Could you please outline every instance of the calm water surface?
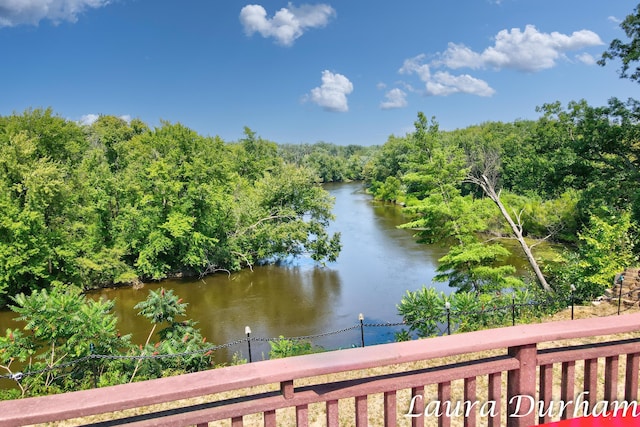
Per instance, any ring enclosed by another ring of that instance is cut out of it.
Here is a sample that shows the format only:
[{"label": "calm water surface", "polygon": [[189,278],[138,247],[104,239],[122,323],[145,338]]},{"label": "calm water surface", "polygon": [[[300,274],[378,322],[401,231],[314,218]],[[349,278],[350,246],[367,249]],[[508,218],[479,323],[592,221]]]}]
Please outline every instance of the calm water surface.
[{"label": "calm water surface", "polygon": [[[303,336],[321,334],[346,328],[358,323],[358,314],[363,313],[366,323],[401,322],[395,307],[406,291],[420,288],[424,284],[431,286],[438,258],[445,254],[446,248],[417,244],[410,231],[397,229],[396,226],[406,221],[398,207],[373,202],[358,182],[325,186],[335,198],[334,219],[330,229],[341,233],[343,249],[337,261],[323,267],[305,258],[275,265],[262,266],[232,274],[218,274],[195,280],[171,280],[150,284],[139,290],[130,288],[106,289],[92,293],[94,297],[105,297],[117,300],[115,309],[122,333],[131,333],[135,342],[144,342],[151,325],[135,313],[133,306],[146,298],[149,289],[170,288],[188,304],[188,316],[196,321],[207,341],[217,345],[245,338],[245,326],[250,326],[253,337]],[[311,340],[315,344],[330,349],[361,344],[358,329],[346,333],[334,334]],[[366,328],[365,340],[367,344],[393,341],[393,328]],[[233,353],[238,352],[247,357],[246,343],[217,352],[217,362],[228,361]],[[266,357],[270,346],[257,343],[251,345],[254,360]],[[12,312],[0,312],[0,332],[12,325]],[[449,293],[447,284],[435,284],[438,288]]]}]

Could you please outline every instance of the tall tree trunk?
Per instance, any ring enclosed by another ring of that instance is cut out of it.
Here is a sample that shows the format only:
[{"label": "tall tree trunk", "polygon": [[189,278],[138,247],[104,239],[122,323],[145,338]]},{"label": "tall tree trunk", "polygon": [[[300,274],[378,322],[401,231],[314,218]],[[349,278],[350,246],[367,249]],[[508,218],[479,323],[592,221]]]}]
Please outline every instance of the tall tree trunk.
[{"label": "tall tree trunk", "polygon": [[536,276],[542,288],[549,292],[553,291],[547,282],[540,268],[522,234],[522,228],[521,224],[516,224],[502,203],[499,196],[495,190],[495,185],[483,174],[480,179],[475,177],[468,178],[468,181],[480,186],[484,192],[499,208],[503,216],[508,223],[521,246],[526,256],[528,261]]}]

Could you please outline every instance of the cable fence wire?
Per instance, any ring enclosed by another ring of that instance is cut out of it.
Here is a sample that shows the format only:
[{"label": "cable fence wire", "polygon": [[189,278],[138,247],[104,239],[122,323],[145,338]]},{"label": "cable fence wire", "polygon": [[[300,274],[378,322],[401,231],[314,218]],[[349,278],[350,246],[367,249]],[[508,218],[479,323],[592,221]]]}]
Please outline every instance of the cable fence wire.
[{"label": "cable fence wire", "polygon": [[[0,380],[5,379],[19,382],[26,377],[52,373],[93,361],[126,360],[130,361],[153,360],[172,358],[182,358],[198,356],[209,356],[217,351],[252,342],[273,343],[285,340],[297,342],[303,341],[307,342],[327,337],[343,334],[360,329],[363,334],[362,344],[364,347],[364,328],[389,328],[408,327],[412,330],[421,325],[431,325],[438,332],[434,335],[442,335],[455,332],[458,325],[466,319],[495,314],[501,312],[503,316],[508,316],[509,311],[512,315],[512,323],[516,323],[518,312],[525,308],[540,308],[558,306],[559,301],[549,298],[541,301],[532,300],[528,301],[488,307],[475,311],[458,311],[448,307],[438,316],[418,320],[409,325],[406,321],[367,323],[362,322],[340,329],[316,334],[288,337],[254,337],[249,334],[245,337],[237,340],[196,350],[167,354],[140,354],[136,355],[118,354],[91,354],[69,361],[38,369],[0,374]],[[614,296],[604,296],[590,302],[621,302],[622,298],[632,295],[633,291],[623,293],[621,292]],[[573,309],[575,302],[572,295],[563,305]],[[486,323],[491,326],[491,321]]]},{"label": "cable fence wire", "polygon": [[284,339],[292,341],[306,341],[329,336],[336,335],[360,328],[359,324],[358,324],[338,330],[322,333],[304,336],[286,337],[271,338],[253,337],[248,338],[248,340],[259,342],[276,342],[280,341]]}]

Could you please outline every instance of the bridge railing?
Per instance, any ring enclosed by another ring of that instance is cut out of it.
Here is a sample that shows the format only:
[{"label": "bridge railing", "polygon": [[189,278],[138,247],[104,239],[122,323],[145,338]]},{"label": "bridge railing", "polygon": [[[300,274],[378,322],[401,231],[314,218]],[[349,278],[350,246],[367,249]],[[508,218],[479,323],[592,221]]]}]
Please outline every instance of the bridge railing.
[{"label": "bridge railing", "polygon": [[[609,411],[640,415],[637,405],[640,352],[640,338],[615,335],[640,331],[640,314],[516,326],[426,339],[257,362],[179,376],[49,396],[0,402],[0,426],[24,425],[82,418],[80,424],[154,426],[206,425],[224,420],[227,425],[291,425],[306,426],[321,419],[321,425],[334,426],[456,425],[523,426]],[[588,339],[589,343],[560,344],[560,340]]]}]

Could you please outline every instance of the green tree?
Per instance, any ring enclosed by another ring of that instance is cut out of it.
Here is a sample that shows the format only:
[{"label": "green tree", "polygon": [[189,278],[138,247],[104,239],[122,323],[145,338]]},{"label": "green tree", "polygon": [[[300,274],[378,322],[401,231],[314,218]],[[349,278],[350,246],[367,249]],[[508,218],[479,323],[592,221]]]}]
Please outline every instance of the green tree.
[{"label": "green tree", "polygon": [[267,141],[257,136],[257,134],[249,128],[245,126],[244,131],[244,137],[240,141],[240,148],[236,154],[237,158],[236,162],[239,174],[251,182],[254,182],[266,173],[274,169],[280,163],[280,159],[277,155],[277,146],[274,142]]},{"label": "green tree", "polygon": [[[640,4],[634,8],[633,13],[629,14],[621,23],[620,26],[630,40],[626,43],[618,38],[611,41],[608,50],[603,53],[601,58],[597,63],[603,67],[609,60],[620,59],[622,63],[619,73],[621,78],[628,78],[636,81],[640,81],[640,68],[635,65],[640,59]],[[634,71],[629,74],[630,69]]]},{"label": "green tree", "polygon": [[446,320],[445,313],[445,308],[446,296],[441,291],[439,294],[435,288],[423,286],[421,289],[414,291],[407,291],[397,306],[398,313],[402,316],[403,320],[409,327],[410,331],[417,333],[418,337],[424,338],[439,335],[440,331],[439,325]]},{"label": "green tree", "polygon": [[70,391],[93,386],[95,378],[109,371],[116,372],[122,369],[119,362],[105,359],[95,360],[84,359],[91,354],[118,355],[130,347],[129,336],[121,336],[117,329],[117,317],[112,313],[113,301],[88,299],[78,287],[57,285],[48,290],[34,291],[31,295],[19,294],[12,299],[16,303],[10,307],[17,315],[16,320],[24,323],[23,332],[17,329],[7,329],[5,336],[0,338],[0,367],[7,371],[12,372],[11,362],[17,361],[26,365],[34,374],[25,376],[19,383],[22,396],[26,396]]},{"label": "green tree", "polygon": [[576,251],[567,251],[558,259],[547,267],[555,282],[568,294],[571,286],[575,287],[574,297],[579,301],[589,301],[601,296],[613,285],[615,276],[629,266],[637,263],[638,259],[634,252],[635,226],[631,221],[629,212],[616,213],[611,211],[607,217],[592,215],[588,224],[579,234],[578,246]]},{"label": "green tree", "polygon": [[124,258],[135,267],[138,274],[144,278],[160,279],[175,271],[197,272],[201,273],[205,271],[221,237],[226,234],[228,206],[232,203],[231,193],[235,179],[231,170],[231,161],[223,161],[231,155],[219,138],[204,138],[182,125],[165,123],[161,128],[140,135],[116,145],[121,170],[116,176],[122,186],[117,189],[118,214],[113,221],[113,233],[116,246],[125,252]]},{"label": "green tree", "polygon": [[315,183],[314,173],[309,169],[298,168],[292,165],[283,165],[259,180],[252,186],[239,187],[236,193],[237,201],[233,206],[232,217],[237,221],[221,249],[226,252],[227,265],[232,265],[236,269],[242,266],[251,266],[259,261],[307,254],[317,262],[335,261],[341,248],[339,232],[330,236],[326,229],[333,217],[331,211],[333,200],[327,192]]},{"label": "green tree", "polygon": [[365,164],[363,174],[370,187],[370,191],[376,196],[376,190],[381,184],[385,182],[386,178],[392,176],[399,179],[405,171],[404,166],[406,162],[407,153],[410,148],[410,144],[408,139],[394,136],[390,136],[384,145],[374,152],[369,161]]},{"label": "green tree", "polygon": [[484,194],[497,205],[502,216],[509,226],[513,235],[520,245],[541,287],[548,292],[552,291],[530,247],[524,238],[521,214],[515,213],[515,221],[506,208],[500,197],[500,191],[497,187],[499,172],[499,165],[500,161],[499,156],[496,152],[486,152],[479,169],[472,170],[466,179],[469,182],[476,185],[481,188]]},{"label": "green tree", "polygon": [[472,243],[461,245],[453,246],[445,256],[439,259],[438,273],[433,280],[442,282],[447,281],[450,286],[457,288],[457,291],[483,293],[501,291],[505,289],[517,289],[523,287],[524,283],[519,279],[512,276],[515,272],[515,267],[508,265],[498,265],[498,262],[503,261],[510,255],[510,251],[501,245],[495,244]]},{"label": "green tree", "polygon": [[[187,304],[170,290],[161,289],[156,292],[151,290],[147,298],[135,306],[141,316],[145,317],[153,325],[144,345],[140,345],[139,352],[134,350],[134,354],[150,356],[159,355],[172,355],[176,357],[163,357],[144,359],[138,359],[129,381],[133,381],[139,373],[141,379],[153,378],[173,373],[193,372],[209,368],[213,365],[212,353],[206,350],[208,345],[193,321],[185,319]],[[159,339],[156,343],[152,342],[154,335]]]},{"label": "green tree", "polygon": [[579,252],[581,256],[581,263],[583,267],[581,284],[585,289],[581,291],[591,297],[596,297],[602,295],[606,289],[612,286],[616,274],[620,272],[638,260],[633,254],[633,245],[631,236],[632,228],[630,216],[626,211],[618,215],[613,214],[606,218],[591,216],[589,225],[579,236],[581,242]]},{"label": "green tree", "polygon": [[[482,329],[511,325],[513,321],[530,321],[559,308],[566,307],[567,299],[557,297],[553,300],[547,300],[548,295],[542,295],[530,291],[523,287],[516,288],[510,293],[495,292],[489,293],[482,293],[461,291],[448,295],[424,286],[420,289],[412,292],[408,291],[397,307],[398,312],[409,327],[410,331],[414,331],[421,338],[443,334],[447,329],[449,333],[476,331]],[[410,338],[410,334],[405,330],[395,336],[401,340],[406,340]]]},{"label": "green tree", "polygon": [[376,190],[376,197],[384,201],[388,201],[395,202],[399,199],[401,192],[401,181],[397,178],[393,176],[389,176],[380,187]]}]

